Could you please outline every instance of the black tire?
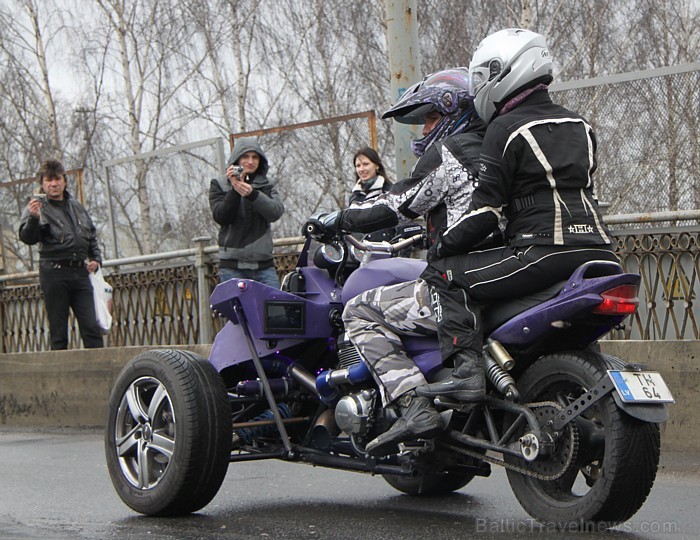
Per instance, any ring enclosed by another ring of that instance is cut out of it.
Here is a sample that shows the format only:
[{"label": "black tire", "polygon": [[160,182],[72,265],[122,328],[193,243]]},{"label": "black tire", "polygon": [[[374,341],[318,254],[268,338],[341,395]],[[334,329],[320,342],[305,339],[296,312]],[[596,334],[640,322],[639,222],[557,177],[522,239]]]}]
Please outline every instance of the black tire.
[{"label": "black tire", "polygon": [[447,472],[442,474],[434,473],[425,473],[415,477],[399,475],[383,474],[382,476],[387,483],[397,490],[410,495],[431,496],[438,496],[445,495],[458,490],[465,486],[474,478],[475,474],[470,472]]},{"label": "black tire", "polygon": [[[618,408],[610,393],[576,419],[579,436],[578,458],[563,477],[554,481],[542,481],[508,470],[507,474],[512,489],[522,507],[536,520],[568,529],[573,528],[598,530],[614,526],[629,519],[644,503],[654,483],[660,454],[660,435],[658,425],[643,422],[628,415]],[[606,366],[600,354],[589,351],[553,355],[544,357],[528,368],[518,382],[523,402],[554,401],[566,406],[606,376]]]},{"label": "black tire", "polygon": [[190,352],[175,350],[152,350],[140,354],[127,364],[118,377],[109,399],[105,441],[106,459],[113,486],[124,503],[137,512],[153,516],[171,516],[188,514],[206,506],[218,492],[228,469],[232,439],[231,406],[222,378],[205,358]]}]

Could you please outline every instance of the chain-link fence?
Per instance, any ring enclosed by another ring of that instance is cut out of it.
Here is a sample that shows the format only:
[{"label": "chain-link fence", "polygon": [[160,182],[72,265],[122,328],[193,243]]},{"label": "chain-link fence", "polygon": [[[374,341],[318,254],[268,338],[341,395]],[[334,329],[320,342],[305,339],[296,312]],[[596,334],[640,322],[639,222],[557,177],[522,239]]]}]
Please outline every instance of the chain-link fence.
[{"label": "chain-link fence", "polygon": [[[190,246],[193,237],[202,235],[216,237],[217,227],[212,218],[208,202],[209,181],[224,170],[224,141],[220,137],[176,146],[142,154],[108,161],[104,164],[106,173],[108,202],[106,215],[93,215],[93,221],[102,223],[100,239],[108,246],[107,253],[108,258],[130,257],[144,254],[181,249]],[[110,227],[103,227],[108,222]]]},{"label": "chain-link fence", "polygon": [[610,205],[607,213],[618,214],[695,209],[700,207],[700,63],[685,65],[552,85],[553,100],[582,114],[593,127],[598,139],[598,171],[596,175],[597,193],[600,201]]},{"label": "chain-link fence", "polygon": [[[110,233],[102,235],[110,258],[127,257],[188,247],[194,236],[208,236],[215,239],[218,231],[209,207],[208,194],[211,179],[223,174],[229,150],[223,148],[222,139],[210,139],[105,162],[109,203]],[[285,215],[272,226],[274,238],[298,236],[305,219],[315,211],[338,209],[344,206],[354,181],[353,154],[362,146],[376,147],[376,127],[374,111],[369,111],[322,120],[230,135],[231,145],[240,137],[257,137],[270,164],[269,176],[275,183],[285,205]],[[102,222],[106,222],[108,216],[103,216]]]}]

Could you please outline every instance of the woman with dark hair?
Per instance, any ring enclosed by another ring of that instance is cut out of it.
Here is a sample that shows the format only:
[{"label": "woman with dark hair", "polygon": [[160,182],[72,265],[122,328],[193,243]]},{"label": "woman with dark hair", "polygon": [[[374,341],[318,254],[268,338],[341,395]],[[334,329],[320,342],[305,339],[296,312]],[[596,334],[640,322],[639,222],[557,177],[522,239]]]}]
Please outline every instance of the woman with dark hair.
[{"label": "woman with dark hair", "polygon": [[384,166],[377,152],[372,147],[363,147],[356,152],[353,158],[356,176],[356,183],[349,197],[348,206],[373,198],[386,192],[391,188],[392,183],[388,180]]}]

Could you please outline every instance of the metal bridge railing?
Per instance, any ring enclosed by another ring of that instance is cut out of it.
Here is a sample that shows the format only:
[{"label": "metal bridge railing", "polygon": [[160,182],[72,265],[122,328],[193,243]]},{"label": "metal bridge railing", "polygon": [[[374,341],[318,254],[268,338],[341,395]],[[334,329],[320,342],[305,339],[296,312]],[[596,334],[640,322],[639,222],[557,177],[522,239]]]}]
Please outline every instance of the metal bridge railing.
[{"label": "metal bridge railing", "polygon": [[[104,261],[105,277],[114,288],[112,332],[106,337],[106,346],[159,345],[209,344],[224,322],[209,312],[209,296],[218,282],[217,246],[208,246],[210,238],[196,238],[194,248],[145,256]],[[624,327],[609,334],[615,339],[665,340],[700,339],[698,296],[700,292],[700,225],[670,226],[674,223],[700,220],[700,210],[607,216],[606,221],[613,230],[616,251],[626,271],[640,273],[643,282],[639,292],[640,304],[638,312],[627,320]],[[0,276],[0,329],[2,337],[2,352],[44,351],[50,349],[48,327],[37,272]],[[288,238],[275,240],[275,263],[280,278],[294,268],[302,238]],[[76,323],[71,316],[69,348],[80,347]]]},{"label": "metal bridge railing", "polygon": [[[104,278],[113,286],[112,330],[105,338],[105,346],[175,345],[211,343],[214,335],[225,323],[209,311],[209,297],[218,282],[218,246],[208,246],[210,238],[194,238],[195,248],[103,261]],[[0,328],[3,353],[42,351],[50,350],[49,328],[37,271],[23,273],[0,275]],[[274,240],[276,269],[281,277],[294,268],[303,239],[299,237]],[[71,315],[69,319],[69,348],[81,348],[77,320]]]}]

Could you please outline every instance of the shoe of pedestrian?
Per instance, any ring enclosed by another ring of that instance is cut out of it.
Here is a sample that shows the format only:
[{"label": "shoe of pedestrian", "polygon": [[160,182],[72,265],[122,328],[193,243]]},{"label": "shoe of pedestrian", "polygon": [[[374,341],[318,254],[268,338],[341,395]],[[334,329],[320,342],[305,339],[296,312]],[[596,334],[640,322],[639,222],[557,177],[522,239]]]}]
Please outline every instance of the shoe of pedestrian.
[{"label": "shoe of pedestrian", "polygon": [[416,388],[417,395],[428,398],[445,397],[466,402],[474,402],[481,401],[485,396],[485,375],[480,355],[472,351],[460,350],[452,356],[454,366],[451,376],[443,380]]},{"label": "shoe of pedestrian", "polygon": [[444,427],[439,414],[428,398],[417,396],[413,389],[397,399],[400,416],[390,429],[369,442],[366,447],[367,453],[374,456],[380,456],[389,454],[395,451],[398,443],[423,438],[433,437],[442,431]]}]

